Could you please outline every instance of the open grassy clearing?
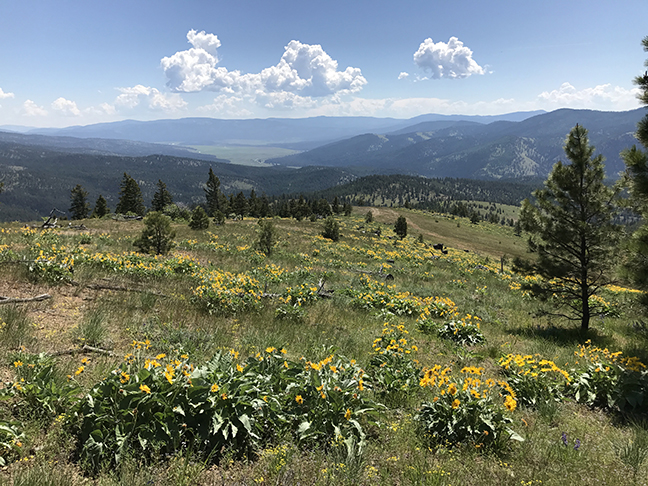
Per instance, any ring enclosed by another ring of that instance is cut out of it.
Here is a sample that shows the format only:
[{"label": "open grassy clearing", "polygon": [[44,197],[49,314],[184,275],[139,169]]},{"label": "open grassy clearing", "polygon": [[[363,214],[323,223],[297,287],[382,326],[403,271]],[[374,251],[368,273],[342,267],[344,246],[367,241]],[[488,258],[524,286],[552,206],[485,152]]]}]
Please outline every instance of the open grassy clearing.
[{"label": "open grassy clearing", "polygon": [[[631,292],[614,288],[606,292],[590,336],[582,337],[564,322],[535,318],[536,304],[517,289],[517,279],[507,267],[501,274],[499,257],[524,253],[523,238],[513,236],[512,229],[413,211],[362,207],[349,218],[340,218],[340,242],[320,238],[322,222],[275,219],[279,242],[269,257],[255,251],[256,220],[229,222],[200,233],[178,223],[175,249],[169,256],[154,258],[133,253],[132,243],[142,230],[141,222],[85,221],[88,231],[58,230],[42,232],[8,224],[0,228],[0,296],[27,298],[48,292],[52,299],[0,308],[0,362],[4,386],[0,420],[10,430],[0,440],[7,466],[0,476],[0,484],[89,484],[430,484],[646,484],[648,469],[638,453],[648,449],[644,428],[632,424],[646,408],[645,370],[625,356],[648,364],[648,339]],[[643,400],[638,407],[605,398],[616,369],[623,376],[642,377],[631,391]],[[238,431],[200,436],[214,426],[199,421],[214,411]],[[88,437],[78,405],[88,393],[97,399]],[[407,217],[410,235],[402,242],[393,237],[392,224],[400,213]],[[75,353],[84,344],[114,353]],[[116,456],[111,448],[121,440],[130,445]],[[439,241],[449,247],[447,256],[430,247]],[[585,373],[602,378],[582,386]],[[374,212],[375,222],[365,224],[366,211]],[[542,372],[534,368],[543,357],[547,361]],[[38,353],[69,353],[49,358]],[[525,441],[508,440],[513,432]],[[205,412],[193,417],[191,407]]]},{"label": "open grassy clearing", "polygon": [[222,146],[199,145],[191,147],[202,153],[212,155],[229,160],[232,164],[262,167],[271,166],[265,163],[265,160],[293,154],[299,151],[279,147],[265,146],[249,146],[245,145],[239,146]]}]

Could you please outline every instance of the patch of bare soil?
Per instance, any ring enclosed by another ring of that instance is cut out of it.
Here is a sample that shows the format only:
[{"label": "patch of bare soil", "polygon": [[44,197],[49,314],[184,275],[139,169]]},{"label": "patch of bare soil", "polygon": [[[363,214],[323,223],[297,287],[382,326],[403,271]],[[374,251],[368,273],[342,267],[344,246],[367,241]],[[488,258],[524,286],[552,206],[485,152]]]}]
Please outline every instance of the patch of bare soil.
[{"label": "patch of bare soil", "polygon": [[16,304],[26,309],[28,318],[34,325],[34,337],[38,340],[34,345],[35,349],[28,350],[34,352],[50,352],[59,351],[70,347],[73,336],[73,332],[83,317],[86,308],[93,297],[91,291],[85,290],[78,292],[76,287],[62,285],[53,287],[9,280],[0,278],[0,296],[11,298],[29,298],[48,293],[53,298],[42,301]]}]

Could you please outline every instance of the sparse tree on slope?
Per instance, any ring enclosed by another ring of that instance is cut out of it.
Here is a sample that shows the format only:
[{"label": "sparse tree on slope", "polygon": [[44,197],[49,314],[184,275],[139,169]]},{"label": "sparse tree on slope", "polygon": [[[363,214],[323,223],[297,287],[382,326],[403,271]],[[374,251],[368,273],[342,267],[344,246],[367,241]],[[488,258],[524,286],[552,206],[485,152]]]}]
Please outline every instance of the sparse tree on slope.
[{"label": "sparse tree on slope", "polygon": [[120,185],[120,198],[116,208],[116,213],[123,214],[130,212],[142,216],[146,211],[143,201],[141,190],[138,184],[131,176],[126,173],[124,173],[122,181]]},{"label": "sparse tree on slope", "polygon": [[226,208],[222,207],[223,196],[220,190],[220,186],[221,184],[219,178],[214,173],[212,168],[210,166],[208,180],[204,189],[205,193],[207,212],[210,217],[213,217],[217,211],[226,212]]},{"label": "sparse tree on slope", "polygon": [[143,220],[146,227],[141,234],[140,238],[133,243],[141,252],[154,254],[158,255],[167,253],[175,246],[172,240],[177,233],[171,228],[171,218],[159,212],[150,212]]},{"label": "sparse tree on slope", "polygon": [[92,218],[101,218],[106,215],[110,213],[110,209],[108,207],[106,199],[100,194],[95,204],[95,207],[92,214]]},{"label": "sparse tree on slope", "polygon": [[88,202],[87,203],[88,192],[84,190],[82,186],[78,184],[71,191],[71,205],[69,209],[71,215],[71,219],[76,220],[82,219],[86,219],[90,211],[90,206]]},{"label": "sparse tree on slope", "polygon": [[407,235],[407,221],[405,217],[400,215],[395,223],[394,230],[396,234],[401,240],[405,238]]},{"label": "sparse tree on slope", "polygon": [[189,225],[190,228],[196,230],[206,230],[209,226],[209,218],[204,210],[201,206],[197,206],[193,211]]},{"label": "sparse tree on slope", "polygon": [[166,185],[160,179],[157,185],[158,189],[154,195],[152,201],[151,206],[151,210],[160,212],[164,210],[165,207],[173,203],[173,199],[171,193],[167,189]]},{"label": "sparse tree on slope", "polygon": [[605,175],[602,155],[593,156],[594,148],[588,144],[587,130],[578,125],[571,130],[564,148],[570,164],[556,163],[545,182],[545,188],[534,192],[536,203],[532,204],[528,199],[523,202],[520,217],[521,226],[530,234],[529,249],[537,253],[537,261],[531,262],[516,259],[515,267],[523,273],[540,276],[539,283],[525,285],[527,289],[543,300],[550,300],[555,311],[546,313],[580,321],[581,331],[588,331],[592,310],[590,298],[611,282],[611,270],[617,259],[616,249],[620,234],[620,227],[612,222],[617,210],[615,203],[616,191],[604,184]]}]

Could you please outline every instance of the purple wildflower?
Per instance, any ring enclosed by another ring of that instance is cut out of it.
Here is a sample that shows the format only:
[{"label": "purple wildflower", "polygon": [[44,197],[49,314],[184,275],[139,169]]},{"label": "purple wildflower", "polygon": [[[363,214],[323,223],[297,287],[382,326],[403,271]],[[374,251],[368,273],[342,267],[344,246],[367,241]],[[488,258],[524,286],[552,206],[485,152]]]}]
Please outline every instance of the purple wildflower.
[{"label": "purple wildflower", "polygon": [[574,447],[574,450],[578,450],[581,444],[581,441],[578,439],[576,439]]},{"label": "purple wildflower", "polygon": [[564,445],[566,446],[568,445],[568,441],[567,436],[565,432],[562,432],[561,439]]}]

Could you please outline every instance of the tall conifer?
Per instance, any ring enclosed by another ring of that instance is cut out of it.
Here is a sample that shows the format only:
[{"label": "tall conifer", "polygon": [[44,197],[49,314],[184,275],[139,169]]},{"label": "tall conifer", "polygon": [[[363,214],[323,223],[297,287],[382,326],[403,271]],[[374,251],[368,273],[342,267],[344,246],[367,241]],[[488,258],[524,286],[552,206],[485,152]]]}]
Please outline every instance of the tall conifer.
[{"label": "tall conifer", "polygon": [[141,216],[146,212],[140,187],[136,181],[131,176],[126,173],[124,173],[122,181],[120,185],[120,198],[116,208],[116,213],[125,214],[131,212]]},{"label": "tall conifer", "polygon": [[540,281],[523,286],[536,296],[550,303],[551,310],[544,313],[579,321],[582,332],[588,330],[592,311],[591,298],[612,281],[611,269],[617,260],[616,248],[620,234],[620,227],[612,223],[617,210],[615,203],[616,191],[604,184],[605,176],[602,155],[593,156],[594,148],[589,143],[586,129],[578,125],[570,131],[564,148],[570,163],[557,162],[545,182],[545,188],[534,192],[535,204],[527,200],[523,202],[520,217],[522,228],[530,233],[529,247],[538,257],[534,262],[517,259],[515,265],[518,271],[540,277]]}]

